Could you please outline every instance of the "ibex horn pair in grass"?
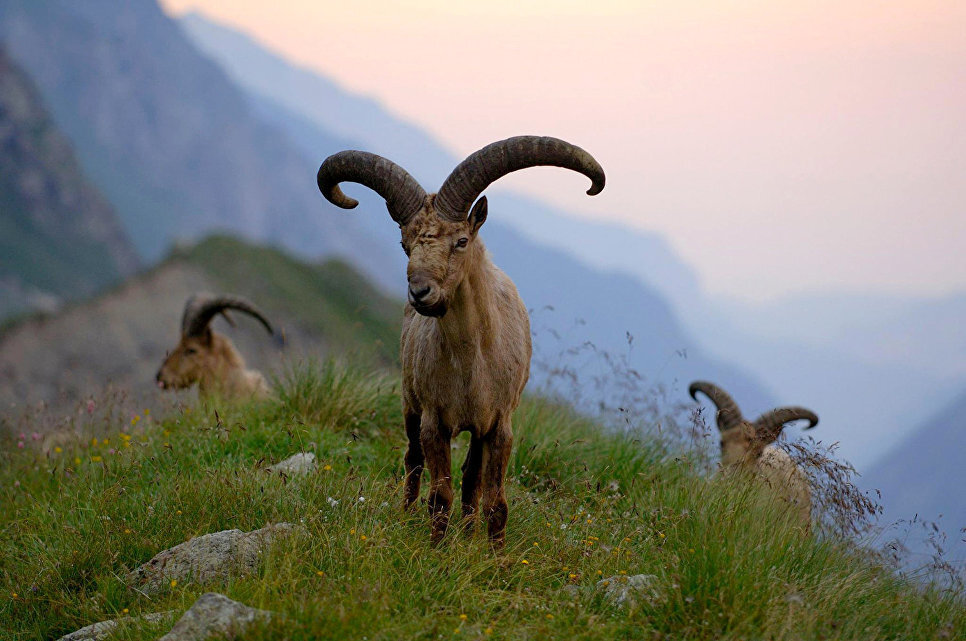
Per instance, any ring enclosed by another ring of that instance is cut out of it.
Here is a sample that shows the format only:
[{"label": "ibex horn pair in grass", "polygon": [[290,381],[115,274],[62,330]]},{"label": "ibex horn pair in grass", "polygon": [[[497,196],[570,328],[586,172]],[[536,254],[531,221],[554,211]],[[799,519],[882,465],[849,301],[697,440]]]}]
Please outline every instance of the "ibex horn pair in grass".
[{"label": "ibex horn pair in grass", "polygon": [[348,181],[364,184],[384,198],[391,218],[401,227],[402,245],[408,257],[408,304],[405,310],[401,340],[402,392],[405,428],[410,443],[405,456],[405,505],[410,508],[418,499],[423,466],[430,472],[429,506],[432,541],[440,541],[446,530],[453,499],[450,441],[456,435],[467,430],[472,438],[463,468],[462,515],[471,526],[481,502],[491,541],[498,546],[504,541],[508,510],[503,484],[512,445],[511,417],[528,379],[531,351],[529,320],[526,309],[512,281],[492,263],[478,234],[487,216],[487,198],[478,198],[491,183],[511,172],[534,166],[557,166],[580,172],[592,180],[588,195],[600,193],[606,181],[602,167],[587,152],[562,140],[546,137],[522,136],[496,142],[474,153],[456,167],[436,194],[428,194],[407,171],[383,157],[362,151],[343,151],[327,158],[318,170],[317,185],[331,203],[348,210],[359,203],[342,192],[338,183]]},{"label": "ibex horn pair in grass", "polygon": [[720,434],[721,459],[720,464],[722,469],[744,469],[759,475],[797,511],[807,529],[811,523],[811,496],[807,477],[786,452],[772,444],[777,440],[786,424],[799,420],[808,420],[807,430],[815,427],[819,420],[816,414],[807,409],[799,407],[776,408],[763,414],[754,421],[746,420],[732,397],[718,386],[708,382],[696,381],[689,386],[689,394],[696,400],[699,392],[708,397],[717,408],[716,421]]},{"label": "ibex horn pair in grass", "polygon": [[198,383],[200,395],[205,396],[215,394],[226,397],[239,399],[268,396],[269,389],[264,377],[257,371],[247,369],[243,358],[227,337],[211,329],[210,324],[216,315],[222,314],[230,324],[235,325],[226,312],[231,309],[241,311],[257,319],[270,334],[274,333],[271,324],[255,306],[245,299],[235,296],[197,294],[188,299],[183,312],[180,341],[173,351],[168,354],[156,376],[157,384],[163,388],[184,389]]}]

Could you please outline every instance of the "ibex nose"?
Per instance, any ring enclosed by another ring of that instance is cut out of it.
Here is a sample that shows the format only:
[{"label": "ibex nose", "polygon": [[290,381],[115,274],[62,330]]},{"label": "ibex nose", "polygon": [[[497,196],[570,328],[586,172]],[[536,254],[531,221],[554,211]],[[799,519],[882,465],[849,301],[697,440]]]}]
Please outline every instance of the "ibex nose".
[{"label": "ibex nose", "polygon": [[418,303],[431,291],[431,286],[423,280],[415,280],[410,282],[409,287],[409,295],[411,302]]}]

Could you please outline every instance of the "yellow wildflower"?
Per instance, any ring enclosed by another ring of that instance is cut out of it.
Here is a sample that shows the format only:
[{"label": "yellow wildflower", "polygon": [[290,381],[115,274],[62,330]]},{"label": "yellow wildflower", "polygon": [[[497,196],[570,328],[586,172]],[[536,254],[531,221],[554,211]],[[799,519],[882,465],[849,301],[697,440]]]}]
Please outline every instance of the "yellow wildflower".
[{"label": "yellow wildflower", "polygon": [[529,565],[529,561],[527,559],[523,559],[522,558],[521,563],[525,565]]},{"label": "yellow wildflower", "polygon": [[176,587],[177,583],[178,583],[177,580],[171,580],[170,585],[172,588]]},{"label": "yellow wildflower", "polygon": [[487,635],[491,635],[493,632],[493,628],[491,627],[487,627],[484,631],[485,634]]},{"label": "yellow wildflower", "polygon": [[548,620],[552,620],[554,617],[554,615],[549,613],[545,615]]},{"label": "yellow wildflower", "polygon": [[129,613],[129,609],[128,608],[124,608],[122,611],[123,614],[127,614]]},{"label": "yellow wildflower", "polygon": [[58,446],[57,445],[54,449],[55,453],[60,453],[62,452],[62,448]]},{"label": "yellow wildflower", "polygon": [[105,445],[109,445],[109,440],[110,439],[106,438],[103,440],[103,444]]},{"label": "yellow wildflower", "polygon": [[355,533],[355,529],[353,528],[354,529],[350,529],[350,535],[354,535]]},{"label": "yellow wildflower", "polygon": [[81,463],[81,459],[79,457],[75,457],[74,462],[77,466],[78,465]]},{"label": "yellow wildflower", "polygon": [[360,538],[362,541],[366,541],[367,539],[368,538],[364,535],[361,535]]},{"label": "yellow wildflower", "polygon": [[570,579],[575,579],[577,578],[577,574],[573,573],[570,573],[569,576]]},{"label": "yellow wildflower", "polygon": [[97,446],[98,444],[98,440],[96,437],[92,439],[92,446]]},{"label": "yellow wildflower", "polygon": [[468,617],[467,616],[466,614],[460,614],[459,617],[462,621],[466,621]]},{"label": "yellow wildflower", "polygon": [[319,570],[319,571],[316,572],[317,576],[324,576],[324,571]]},{"label": "yellow wildflower", "polygon": [[132,532],[131,530],[126,528],[124,531],[125,534],[131,534]]},{"label": "yellow wildflower", "polygon": [[102,461],[102,457],[97,455],[91,457],[91,461],[94,462],[100,462]]},{"label": "yellow wildflower", "polygon": [[332,469],[331,465],[327,464],[323,467],[324,472],[325,471],[331,471]]}]

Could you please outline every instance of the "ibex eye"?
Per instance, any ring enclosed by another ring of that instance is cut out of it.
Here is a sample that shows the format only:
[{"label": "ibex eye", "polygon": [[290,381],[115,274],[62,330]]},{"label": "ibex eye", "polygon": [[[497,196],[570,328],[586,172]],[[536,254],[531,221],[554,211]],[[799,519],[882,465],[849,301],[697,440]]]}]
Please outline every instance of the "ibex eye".
[{"label": "ibex eye", "polygon": [[462,248],[467,246],[468,240],[466,237],[462,237],[464,238],[461,238],[457,241],[456,246]]}]

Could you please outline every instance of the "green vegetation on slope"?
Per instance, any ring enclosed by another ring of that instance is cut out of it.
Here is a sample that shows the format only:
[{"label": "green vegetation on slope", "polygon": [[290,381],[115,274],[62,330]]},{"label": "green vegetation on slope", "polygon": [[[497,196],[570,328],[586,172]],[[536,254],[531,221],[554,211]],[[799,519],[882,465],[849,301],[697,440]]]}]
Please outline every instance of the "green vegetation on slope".
[{"label": "green vegetation on slope", "polygon": [[306,329],[322,335],[342,352],[373,349],[383,362],[396,362],[398,353],[398,344],[403,304],[382,294],[350,265],[338,260],[329,260],[321,264],[311,264],[295,259],[281,250],[252,245],[228,236],[212,236],[184,251],[175,251],[168,260],[181,260],[200,267],[216,281],[224,292],[241,293],[249,297],[262,309],[271,310],[274,315],[293,319]]},{"label": "green vegetation on slope", "polygon": [[[671,456],[661,444],[640,434],[610,435],[561,406],[528,398],[515,416],[516,443],[507,482],[511,513],[506,551],[493,554],[482,533],[470,534],[453,528],[441,547],[430,546],[425,511],[405,516],[400,510],[403,440],[396,380],[330,365],[296,370],[280,383],[277,400],[236,407],[191,407],[158,422],[146,411],[124,426],[113,422],[85,426],[95,432],[82,443],[53,450],[49,457],[7,441],[0,450],[0,491],[4,507],[0,520],[0,620],[11,639],[55,638],[89,623],[123,615],[185,609],[204,591],[217,590],[245,604],[285,614],[243,638],[461,639],[465,638],[884,639],[964,638],[966,619],[962,603],[931,589],[918,590],[843,544],[804,538],[768,495],[734,480],[705,480],[685,457]],[[162,550],[195,536],[229,528],[248,530],[283,521],[304,524],[306,534],[276,541],[258,574],[209,585],[178,583],[153,600],[126,587],[120,577]],[[592,589],[598,579],[621,574],[654,574],[659,597],[625,611],[608,606]],[[286,482],[262,468],[301,449],[314,450],[320,459],[316,473]],[[168,629],[171,621],[124,628],[113,639],[153,639]],[[464,436],[454,454],[455,471],[467,444]],[[563,587],[587,588],[573,598]]]}]

